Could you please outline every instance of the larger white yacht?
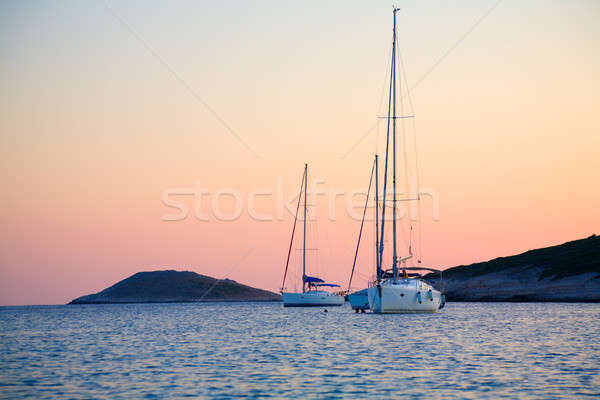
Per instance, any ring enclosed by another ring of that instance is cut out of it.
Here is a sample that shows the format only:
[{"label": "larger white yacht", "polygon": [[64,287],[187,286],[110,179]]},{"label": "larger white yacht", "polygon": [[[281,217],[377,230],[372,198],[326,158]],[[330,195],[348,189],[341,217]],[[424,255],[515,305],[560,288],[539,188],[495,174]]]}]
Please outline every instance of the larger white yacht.
[{"label": "larger white yacht", "polygon": [[[404,267],[401,272],[394,279],[394,271],[385,271],[382,279],[373,283],[368,290],[368,299],[371,310],[375,313],[404,313],[427,312],[435,312],[444,307],[445,303],[444,295],[429,283],[422,279],[420,273],[409,273],[408,270],[413,271],[420,270],[441,273],[441,271],[424,267]],[[410,256],[400,259],[403,261],[409,260]]]},{"label": "larger white yacht", "polygon": [[[434,272],[441,272],[430,268],[406,266],[406,262],[412,258],[412,249],[409,243],[409,255],[402,258],[398,257],[397,246],[397,201],[420,201],[420,193],[414,198],[398,198],[396,187],[396,130],[397,120],[403,121],[407,118],[413,118],[414,115],[396,115],[396,85],[397,54],[396,15],[399,9],[394,7],[393,12],[393,36],[387,121],[386,158],[385,162],[381,231],[377,238],[377,252],[376,259],[377,277],[368,289],[368,300],[371,311],[375,313],[400,313],[423,312],[435,312],[443,307],[445,303],[443,294],[422,278],[420,274],[411,271],[424,270]],[[393,247],[392,268],[383,271],[383,250],[386,203],[387,169],[390,144],[390,132],[392,137],[392,185],[393,189],[392,210]],[[406,148],[404,143],[404,155],[406,164]],[[404,121],[401,126],[404,139]],[[403,105],[401,101],[399,110],[403,111]]]}]

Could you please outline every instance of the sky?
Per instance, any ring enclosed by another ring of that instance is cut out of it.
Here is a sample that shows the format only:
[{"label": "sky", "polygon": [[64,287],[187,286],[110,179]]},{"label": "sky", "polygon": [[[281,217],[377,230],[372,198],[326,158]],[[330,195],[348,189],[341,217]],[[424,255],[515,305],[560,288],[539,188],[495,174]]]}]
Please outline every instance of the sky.
[{"label": "sky", "polygon": [[[264,1],[254,2],[69,0],[25,2],[8,0],[0,3],[0,181],[4,200],[0,229],[0,305],[63,304],[80,295],[95,293],[139,271],[163,269],[187,270],[275,291],[281,286],[304,162],[309,164],[308,270],[329,280],[347,286],[357,240],[364,196],[350,194],[367,189],[374,153],[379,153],[381,175],[385,150],[385,101],[392,32],[391,2],[329,1]],[[402,87],[404,110],[416,117],[405,122],[404,143],[399,133],[399,192],[410,182],[423,194],[422,201],[401,203],[398,245],[400,254],[407,254],[409,226],[414,231],[413,250],[424,265],[444,269],[586,237],[600,232],[600,78],[600,5],[597,1],[436,0],[399,2],[398,33],[405,79]],[[364,286],[373,272],[374,224],[370,207],[359,252],[355,287]],[[299,285],[302,221],[293,244],[288,289]],[[386,229],[386,264],[390,263],[391,233]],[[404,212],[412,202],[412,215]]]}]

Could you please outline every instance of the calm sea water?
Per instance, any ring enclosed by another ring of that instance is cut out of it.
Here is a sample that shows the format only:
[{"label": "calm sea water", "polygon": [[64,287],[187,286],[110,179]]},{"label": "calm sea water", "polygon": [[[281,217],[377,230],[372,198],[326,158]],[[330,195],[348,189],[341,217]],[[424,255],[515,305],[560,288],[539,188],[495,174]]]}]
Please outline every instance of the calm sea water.
[{"label": "calm sea water", "polygon": [[165,304],[11,307],[0,307],[0,398],[77,398],[288,397],[305,398],[424,397],[431,398],[583,398],[600,396],[600,304],[450,303],[438,314],[410,315],[384,315],[354,314],[347,305],[340,308],[285,309],[278,303],[254,303],[240,304],[215,303],[211,304]]}]

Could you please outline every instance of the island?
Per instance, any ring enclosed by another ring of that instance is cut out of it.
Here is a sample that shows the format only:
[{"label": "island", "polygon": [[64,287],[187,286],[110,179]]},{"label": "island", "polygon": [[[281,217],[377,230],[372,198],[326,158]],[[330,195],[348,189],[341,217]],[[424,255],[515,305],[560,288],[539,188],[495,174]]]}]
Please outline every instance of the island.
[{"label": "island", "polygon": [[441,283],[439,276],[431,274],[425,277],[443,288],[447,301],[508,301],[521,302],[525,301],[538,302],[600,302],[600,237],[595,234],[587,238],[568,242],[560,245],[532,250],[513,256],[497,258],[489,261],[454,267],[443,271]]},{"label": "island", "polygon": [[139,272],[95,294],[85,295],[72,300],[69,304],[95,304],[118,303],[151,303],[174,302],[207,302],[224,301],[233,302],[256,301],[281,301],[281,296],[275,293],[241,284],[229,279],[218,279],[188,271],[163,270],[161,271]]}]

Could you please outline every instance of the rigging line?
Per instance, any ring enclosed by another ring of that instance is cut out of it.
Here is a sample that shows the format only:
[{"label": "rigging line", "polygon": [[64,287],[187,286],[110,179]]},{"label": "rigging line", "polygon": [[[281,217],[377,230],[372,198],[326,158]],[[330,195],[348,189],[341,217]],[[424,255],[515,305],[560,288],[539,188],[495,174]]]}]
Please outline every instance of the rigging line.
[{"label": "rigging line", "polygon": [[[497,0],[484,14],[479,17],[473,25],[438,58],[420,77],[409,89],[407,85],[407,93],[412,91],[418,87],[444,60],[446,58],[463,42],[476,28],[485,19],[499,6],[502,0]],[[343,155],[340,159],[346,158],[354,149],[358,143],[357,143]],[[372,127],[364,134],[367,135],[372,131]],[[360,143],[366,137],[362,136],[359,140]],[[400,97],[404,97],[404,94],[400,92]]]},{"label": "rigging line", "polygon": [[261,158],[224,119],[202,98],[200,96],[170,65],[145,41],[137,31],[114,10],[106,0],[100,0],[111,15],[122,24],[131,35],[163,66],[174,79],[178,82],[201,104],[202,104],[209,113],[241,144],[253,155],[257,158]]},{"label": "rigging line", "polygon": [[479,17],[476,21],[464,34],[460,36],[458,40],[443,53],[425,73],[421,75],[421,76],[410,89],[407,88],[409,92],[415,89],[429,74],[433,72],[437,66],[441,64],[443,60],[451,54],[472,32],[476,29],[479,24],[491,14],[500,4],[504,0],[497,0],[486,12]]},{"label": "rigging line", "polygon": [[380,120],[376,120],[376,122],[361,136],[357,142],[355,142],[353,146],[345,153],[340,157],[340,161],[346,158],[358,145],[362,143],[377,126]]},{"label": "rigging line", "polygon": [[[197,301],[199,301],[205,298],[218,284],[219,283],[225,280],[226,279],[216,279],[213,283],[202,295]],[[234,263],[227,273],[228,274],[232,272],[240,266],[242,261],[246,259],[251,252],[255,249],[251,248],[244,255],[237,263]]]},{"label": "rigging line", "polygon": [[[418,241],[417,247],[418,247],[418,258],[417,262],[421,261],[423,257],[422,250],[422,205],[420,200],[421,192],[421,176],[419,164],[418,147],[417,138],[416,119],[412,119],[413,136],[413,140],[415,160],[416,191],[417,198],[419,199],[417,206]],[[405,74],[403,74],[405,85],[408,89],[407,75],[403,60],[402,53],[399,48],[399,57],[400,65]],[[412,100],[412,96],[410,91],[406,91],[406,96],[408,100],[412,114],[415,114],[414,104]]]},{"label": "rigging line", "polygon": [[[391,54],[389,54],[388,53],[386,65],[385,63],[384,77],[381,90],[380,100],[377,112],[377,115],[381,115],[381,110],[383,103],[388,76],[387,72],[390,65],[391,59]],[[377,122],[376,143],[375,150],[375,154],[379,153],[378,152],[379,136],[379,119]]]},{"label": "rigging line", "polygon": [[[403,79],[405,87],[406,88],[408,87],[406,70],[404,64],[401,50],[399,47],[398,52],[399,67],[404,72],[401,76]],[[402,94],[403,99],[405,96],[408,100],[409,105],[411,114],[415,115],[414,107],[410,93],[410,91],[408,91]]]},{"label": "rigging line", "polygon": [[[377,238],[378,232],[378,225],[376,222],[373,226],[374,230],[373,239],[375,239],[375,244],[374,248],[375,248],[374,258],[373,262],[374,261],[373,265],[377,268],[377,263],[378,257],[377,259],[378,236]],[[375,207],[378,207],[377,201],[375,204]],[[374,191],[377,191],[377,186],[376,184],[376,190]]]},{"label": "rigging line", "polygon": [[409,238],[409,254],[411,255],[413,254],[412,251],[413,232],[413,230],[412,223],[411,225],[410,223]]},{"label": "rigging line", "polygon": [[[402,137],[402,152],[404,160],[404,182],[408,197],[411,198],[409,178],[410,175],[408,157],[407,153],[406,134],[405,120],[401,119],[401,124],[400,128]],[[405,72],[403,66],[401,62],[399,47],[399,39],[397,39],[397,48],[396,55],[398,63],[397,65],[399,78],[399,92],[402,93],[402,89],[403,85],[402,82],[404,77],[404,82],[406,82],[406,77],[403,76]],[[400,115],[404,115],[404,96],[400,95]],[[413,112],[415,110],[410,110]]]},{"label": "rigging line", "polygon": [[[309,205],[310,205],[307,216],[307,230],[306,249],[313,248],[313,243],[316,243],[314,248],[318,248],[318,243],[316,240],[317,236],[316,231],[316,220],[313,219],[314,215],[314,207],[313,207],[311,195],[307,193]],[[318,261],[318,251],[314,252],[311,252],[307,254],[306,270],[308,271],[305,275],[319,276],[320,274],[319,266]]]},{"label": "rigging line", "polygon": [[419,253],[418,260],[419,264],[421,262],[423,258],[422,247],[422,219],[421,215],[422,211],[422,206],[420,201],[418,204],[418,222],[417,220],[418,226],[418,249]]},{"label": "rigging line", "polygon": [[[318,249],[319,243],[319,237],[318,210],[316,207],[316,194],[315,197],[315,206],[313,210],[316,214],[314,220],[314,222],[312,222],[314,234],[314,240],[316,244],[316,245]],[[319,252],[315,252],[314,257],[316,266],[317,276],[321,276],[320,256]],[[315,186],[314,184],[313,187]]]},{"label": "rigging line", "polygon": [[[344,159],[360,144],[371,134],[374,128],[377,128],[376,133],[377,140],[376,141],[376,148],[375,152],[378,153],[379,133],[379,122],[378,118],[375,123],[369,127],[367,131],[363,134],[360,137],[340,158],[340,161]],[[377,111],[377,115],[380,115],[383,100],[385,93],[386,83],[388,82],[387,77],[387,71],[390,65],[391,61],[391,53],[387,58],[387,62],[385,65],[384,77],[380,99],[380,103]]]},{"label": "rigging line", "polygon": [[400,231],[401,241],[405,244],[407,244],[406,235],[405,227],[404,224],[400,224]]},{"label": "rigging line", "polygon": [[327,225],[328,221],[326,220],[322,226],[323,236],[324,234],[327,250],[328,248],[328,260],[333,260],[333,257],[331,243],[329,239],[329,235]]},{"label": "rigging line", "polygon": [[291,239],[287,257],[285,270],[281,288],[282,292],[285,286],[285,281],[288,270],[289,263],[293,242],[296,225],[297,222],[300,203],[300,201],[302,193],[302,189],[304,185],[304,178],[305,172],[303,172],[300,191],[298,197],[297,209],[296,212],[293,227]]},{"label": "rigging line", "polygon": [[377,121],[376,132],[375,147],[374,154],[376,154],[378,153],[379,139],[380,135],[379,134],[380,126],[379,122],[380,122],[379,118]]},{"label": "rigging line", "polygon": [[371,276],[367,275],[364,274],[357,270],[355,272],[358,278],[359,278],[367,282],[369,282],[371,280]]},{"label": "rigging line", "polygon": [[416,215],[418,226],[418,236],[419,260],[423,259],[422,258],[422,202],[420,201],[421,197],[421,174],[419,165],[419,161],[417,140],[417,136],[416,121],[413,121],[413,137],[415,160],[415,165],[416,187],[416,194],[418,199],[417,204],[417,217]]},{"label": "rigging line", "polygon": [[[416,195],[420,200],[420,177],[419,162],[417,140],[416,120],[412,119],[413,142],[415,161],[415,166],[416,190]],[[399,57],[400,65],[402,69],[403,73],[402,75],[404,79],[405,87],[408,87],[406,69],[405,69],[401,52],[399,50]],[[406,92],[406,96],[408,100],[411,112],[413,114],[415,113],[414,106],[410,92]],[[409,193],[409,197],[415,194],[415,193]]]},{"label": "rigging line", "polygon": [[363,229],[364,222],[368,204],[371,187],[372,182],[375,168],[375,162],[373,162],[369,183],[367,194],[365,202],[365,206],[363,212],[359,233],[357,244],[354,257],[353,266],[348,285],[348,290],[349,292],[352,279],[354,274],[358,252]]}]

